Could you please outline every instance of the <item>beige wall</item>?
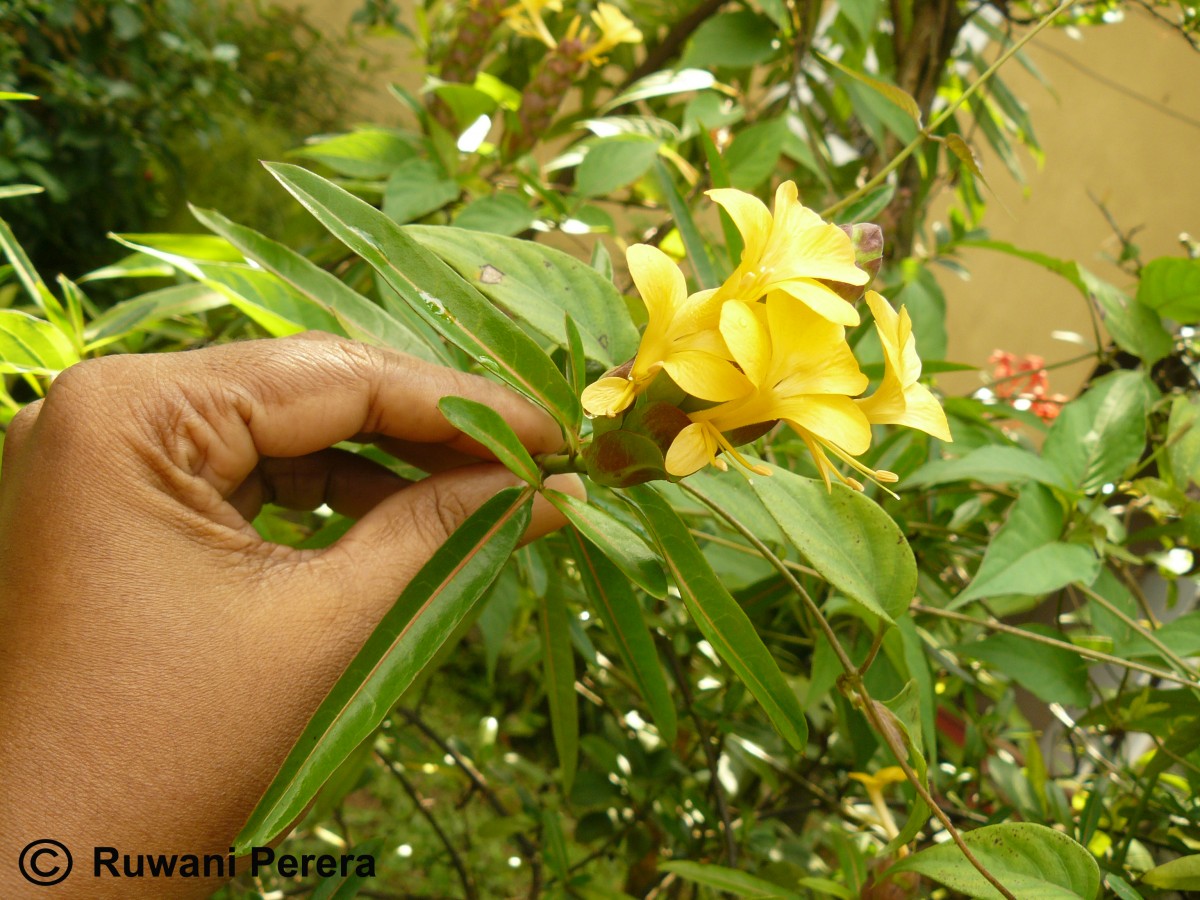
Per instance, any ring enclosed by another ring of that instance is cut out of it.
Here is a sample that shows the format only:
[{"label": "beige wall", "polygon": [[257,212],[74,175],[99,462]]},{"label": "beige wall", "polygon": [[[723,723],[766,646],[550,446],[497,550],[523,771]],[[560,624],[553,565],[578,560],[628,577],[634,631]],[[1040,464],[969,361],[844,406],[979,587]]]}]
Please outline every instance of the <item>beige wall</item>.
[{"label": "beige wall", "polygon": [[[1088,196],[1089,191],[1104,201],[1123,229],[1145,226],[1135,239],[1147,258],[1178,252],[1177,235],[1184,230],[1200,236],[1200,58],[1179,36],[1136,9],[1124,23],[1084,30],[1080,41],[1061,30],[1047,30],[1030,45],[1028,55],[1051,83],[1053,95],[1014,61],[1003,73],[1007,84],[1027,103],[1047,160],[1040,172],[1022,151],[1028,185],[1022,189],[978,141],[985,173],[1000,202],[991,202],[985,223],[994,238],[1080,262],[1100,275],[1126,287],[1129,280],[1101,258],[1119,249],[1108,225]],[[967,283],[948,273],[939,276],[948,297],[951,360],[983,366],[993,348],[1038,354],[1051,361],[1077,356],[1081,348],[1051,338],[1052,330],[1071,330],[1087,336],[1092,332],[1084,301],[1068,284],[1032,265],[986,251],[968,249],[963,256],[973,275]],[[383,88],[390,79],[416,88],[421,80],[420,61],[412,58],[407,40],[372,39],[367,49],[390,60],[378,73],[379,90],[364,99],[355,116],[393,122],[405,113]],[[336,31],[345,28],[358,0],[308,0],[304,5],[315,20]],[[1192,121],[1190,125],[1122,93],[1072,65],[1072,60]],[[1079,367],[1052,374],[1055,389],[1072,392],[1087,372]],[[943,375],[943,385],[953,391],[968,391],[980,383],[978,374]]]},{"label": "beige wall", "polygon": [[[1015,63],[1004,72],[1004,79],[1027,104],[1047,160],[1039,172],[1023,153],[1029,185],[1024,190],[1012,180],[1000,162],[981,148],[986,176],[1002,203],[991,203],[985,223],[993,238],[1075,261],[1122,287],[1130,287],[1129,279],[1102,258],[1119,252],[1119,245],[1088,192],[1101,199],[1124,230],[1145,226],[1134,238],[1145,258],[1180,253],[1179,232],[1200,233],[1200,56],[1179,36],[1138,10],[1120,24],[1084,30],[1080,41],[1059,30],[1043,32],[1030,46],[1029,56],[1053,86],[1057,99]],[[1087,336],[1092,332],[1083,298],[1064,281],[1030,264],[984,250],[968,250],[962,255],[973,276],[967,283],[952,275],[938,276],[947,294],[951,337],[949,356],[958,361],[981,365],[993,348],[1036,353],[1051,361],[1078,355],[1082,348],[1052,339],[1051,331],[1064,328]],[[1192,121],[1188,124],[1124,94],[1071,65],[1072,60]],[[1070,393],[1087,371],[1077,367],[1052,374],[1052,386]],[[966,373],[942,379],[947,388],[965,389],[978,383],[978,376]]]}]

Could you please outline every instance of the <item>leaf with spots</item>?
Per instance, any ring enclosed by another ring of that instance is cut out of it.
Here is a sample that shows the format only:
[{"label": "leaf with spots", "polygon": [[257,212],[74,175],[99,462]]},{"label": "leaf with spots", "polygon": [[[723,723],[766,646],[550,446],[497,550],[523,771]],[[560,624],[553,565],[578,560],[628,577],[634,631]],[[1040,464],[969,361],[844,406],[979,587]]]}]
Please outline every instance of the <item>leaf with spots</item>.
[{"label": "leaf with spots", "polygon": [[[978,828],[963,835],[964,841],[983,866],[1012,893],[1023,900],[1093,900],[1100,892],[1099,866],[1088,850],[1063,833],[1035,823],[1011,822]],[[905,858],[889,869],[888,875],[909,871],[916,872],[967,896],[979,900],[992,900],[1001,896],[966,858],[954,843],[946,841]]]},{"label": "leaf with spots", "polygon": [[621,363],[635,354],[639,339],[620,294],[610,281],[589,265],[562,252],[530,241],[449,226],[407,226],[403,231],[446,262],[469,283],[503,309],[561,347],[569,345],[563,313],[570,314],[579,331],[586,355],[608,366]]}]

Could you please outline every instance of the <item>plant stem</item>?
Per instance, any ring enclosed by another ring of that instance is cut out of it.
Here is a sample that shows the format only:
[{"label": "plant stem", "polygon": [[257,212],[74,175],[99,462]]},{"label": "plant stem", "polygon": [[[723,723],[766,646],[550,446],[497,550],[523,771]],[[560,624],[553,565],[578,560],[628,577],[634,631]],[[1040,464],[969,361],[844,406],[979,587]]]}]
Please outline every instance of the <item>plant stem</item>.
[{"label": "plant stem", "polygon": [[586,468],[579,453],[567,453],[563,454],[543,454],[534,458],[543,473],[550,475],[568,473],[586,473]]},{"label": "plant stem", "polygon": [[416,809],[427,821],[447,851],[462,883],[466,900],[475,900],[478,895],[472,878],[454,845],[426,805],[424,799],[405,775],[402,768],[392,759],[377,752],[376,756],[393,775],[410,798]]},{"label": "plant stem", "polygon": [[987,82],[997,70],[1062,13],[1072,6],[1077,0],[1064,0],[1061,4],[1043,18],[1026,34],[1006,51],[955,100],[951,103],[927,125],[921,129],[916,137],[906,146],[878,173],[850,195],[821,211],[821,218],[827,219],[876,188],[927,140],[931,138],[938,127]]},{"label": "plant stem", "polygon": [[914,603],[910,608],[912,612],[981,626],[993,631],[1005,633],[1045,645],[1068,650],[1082,657],[1096,661],[1119,666],[1167,681],[1200,690],[1200,682],[1192,681],[1164,670],[1123,659],[1119,657],[1062,641],[989,619],[983,620],[967,615]]},{"label": "plant stem", "polygon": [[1164,658],[1181,674],[1193,680],[1188,685],[1194,688],[1200,688],[1194,683],[1195,672],[1186,662],[1163,643],[1151,630],[1147,629],[1106,598],[1084,585],[1080,584],[1076,586],[1093,601],[1110,612],[1154,646]]}]

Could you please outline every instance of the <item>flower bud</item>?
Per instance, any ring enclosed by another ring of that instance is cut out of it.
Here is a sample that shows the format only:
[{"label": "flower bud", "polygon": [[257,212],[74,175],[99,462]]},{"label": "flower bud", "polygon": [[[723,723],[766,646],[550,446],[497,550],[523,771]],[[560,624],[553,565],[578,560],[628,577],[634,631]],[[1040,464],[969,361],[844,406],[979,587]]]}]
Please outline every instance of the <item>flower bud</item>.
[{"label": "flower bud", "polygon": [[[884,246],[884,239],[882,230],[878,225],[870,223],[857,223],[852,225],[844,225],[838,226],[851,238],[855,251],[855,263],[858,268],[868,273],[873,281],[881,268]],[[853,285],[827,280],[820,281],[848,302],[854,302],[861,298],[870,285],[870,281],[863,285]]]}]

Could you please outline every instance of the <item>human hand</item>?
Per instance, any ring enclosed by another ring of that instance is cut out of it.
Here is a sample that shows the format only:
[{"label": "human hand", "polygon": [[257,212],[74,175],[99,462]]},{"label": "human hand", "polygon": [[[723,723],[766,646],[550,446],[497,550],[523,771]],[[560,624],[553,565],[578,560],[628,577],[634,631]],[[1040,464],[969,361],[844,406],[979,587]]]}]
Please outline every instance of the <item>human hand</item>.
[{"label": "human hand", "polygon": [[[58,885],[63,894],[135,896],[163,891],[152,880],[91,879],[91,847],[104,844],[131,853],[225,853],[314,710],[409,580],[455,528],[490,497],[519,481],[443,418],[436,404],[445,395],[465,396],[497,409],[533,454],[560,449],[560,430],[545,413],[493,382],[329,335],[311,334],[293,338],[244,342],[185,353],[107,357],[74,366],[13,420],[5,442],[0,500],[0,752],[4,782],[0,803],[0,896],[13,897],[29,887],[10,864],[29,841],[50,836],[76,849],[76,866],[89,870]],[[263,541],[249,523],[266,501],[304,510],[324,504],[358,521],[336,544],[322,551],[301,551]],[[330,446],[349,439],[370,442],[434,474],[412,485],[364,458]],[[538,497],[526,541],[561,526],[559,514]],[[175,882],[171,896],[212,891],[212,882]],[[583,496],[576,476],[558,476],[551,486]]]}]

